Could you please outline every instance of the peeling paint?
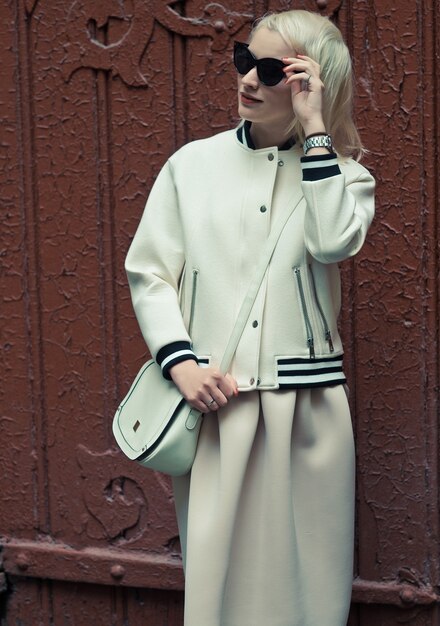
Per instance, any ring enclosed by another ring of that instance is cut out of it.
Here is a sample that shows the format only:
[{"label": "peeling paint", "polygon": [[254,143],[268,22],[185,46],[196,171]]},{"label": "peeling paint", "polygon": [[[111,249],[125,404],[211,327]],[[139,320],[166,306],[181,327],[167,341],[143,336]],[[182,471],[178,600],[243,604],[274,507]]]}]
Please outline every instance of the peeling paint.
[{"label": "peeling paint", "polygon": [[[147,353],[134,318],[122,264],[149,190],[164,160],[184,142],[235,126],[235,76],[231,64],[231,40],[246,37],[253,18],[267,10],[291,9],[290,0],[211,3],[207,0],[161,1],[28,0],[24,3],[6,3],[1,21],[2,133],[0,169],[2,181],[0,352],[2,361],[0,425],[2,481],[0,515],[0,541],[17,556],[7,561],[8,609],[3,625],[33,626],[36,606],[43,624],[161,624],[175,626],[182,623],[182,575],[170,480],[129,463],[117,452],[111,433],[112,414]],[[439,359],[438,87],[440,44],[433,26],[440,23],[440,6],[433,0],[398,3],[374,0],[303,0],[295,6],[320,11],[339,22],[353,53],[357,84],[356,119],[369,152],[364,161],[377,178],[377,217],[361,255],[343,265],[345,307],[341,319],[356,438],[358,467],[356,571],[350,626],[439,625],[438,431]],[[150,564],[147,579],[142,554]],[[145,583],[160,590],[140,589]]]}]

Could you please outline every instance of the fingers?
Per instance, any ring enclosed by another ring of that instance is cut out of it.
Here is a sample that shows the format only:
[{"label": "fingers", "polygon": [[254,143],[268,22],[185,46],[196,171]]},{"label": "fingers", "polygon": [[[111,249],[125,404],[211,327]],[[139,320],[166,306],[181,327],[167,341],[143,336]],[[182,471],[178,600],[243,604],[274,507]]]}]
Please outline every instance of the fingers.
[{"label": "fingers", "polygon": [[312,77],[316,87],[323,85],[320,79],[320,65],[305,55],[297,55],[297,57],[285,57],[281,60],[287,64],[283,69],[287,76],[286,83],[288,84],[300,80],[309,82]]},{"label": "fingers", "polygon": [[289,84],[292,88],[295,84],[295,83],[299,85],[299,92],[304,91],[310,93],[322,93],[324,90],[324,86],[322,82],[318,79],[314,78],[309,75],[302,75],[297,78],[296,76],[288,79],[285,84]]},{"label": "fingers", "polygon": [[238,384],[236,380],[228,373],[225,376],[226,380],[232,385],[234,393],[234,395],[238,395],[239,391],[238,390]]},{"label": "fingers", "polygon": [[307,71],[311,74],[316,76],[320,76],[320,65],[315,61],[305,55],[301,55],[299,54],[295,57],[283,57],[282,60],[286,65],[283,69],[285,72],[302,71]]},{"label": "fingers", "polygon": [[238,387],[236,381],[228,373],[218,382],[218,388],[222,393],[228,400],[234,396],[234,395],[238,395]]},{"label": "fingers", "polygon": [[224,377],[221,374],[214,377],[214,379],[209,386],[209,398],[207,404],[210,411],[215,410],[226,405],[233,396],[238,394],[238,387],[236,381],[227,373]]},{"label": "fingers", "polygon": [[219,370],[215,368],[201,368],[197,367],[185,380],[181,379],[175,382],[190,405],[204,413],[217,410],[226,405],[231,397],[238,394],[238,389],[236,381],[228,374],[224,377]]},{"label": "fingers", "polygon": [[187,399],[193,406],[196,405],[198,409],[205,413],[216,410],[227,403],[227,398],[219,388],[219,383],[222,377],[218,371],[212,368],[200,368],[198,379],[195,383],[192,396],[188,397]]},{"label": "fingers", "polygon": [[220,406],[214,398],[208,393],[201,391],[193,396],[186,397],[187,402],[192,406],[203,413],[208,413],[212,411],[216,411]]},{"label": "fingers", "polygon": [[205,403],[210,411],[215,410],[226,405],[228,401],[228,397],[216,386],[212,386],[209,390],[207,396],[205,399]]},{"label": "fingers", "polygon": [[319,93],[324,91],[324,85],[320,79],[306,72],[300,72],[292,75],[286,79],[285,84],[293,87],[296,83],[299,87],[299,91],[305,91],[310,92]]},{"label": "fingers", "polygon": [[302,81],[309,82],[311,78],[311,75],[306,72],[300,72],[298,73],[292,74],[291,76],[287,78],[285,82],[286,84],[290,84],[297,81]]}]

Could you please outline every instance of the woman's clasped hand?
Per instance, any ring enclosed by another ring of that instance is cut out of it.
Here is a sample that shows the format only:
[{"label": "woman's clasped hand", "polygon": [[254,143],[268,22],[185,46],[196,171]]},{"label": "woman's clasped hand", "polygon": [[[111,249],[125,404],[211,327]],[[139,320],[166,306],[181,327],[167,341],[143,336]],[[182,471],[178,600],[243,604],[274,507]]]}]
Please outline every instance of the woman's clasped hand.
[{"label": "woman's clasped hand", "polygon": [[183,396],[192,407],[204,413],[210,411],[214,411],[221,407],[224,407],[233,396],[238,394],[238,388],[236,380],[228,373],[223,376],[217,367],[201,367],[193,360],[188,360],[174,365],[170,373],[174,382]]}]

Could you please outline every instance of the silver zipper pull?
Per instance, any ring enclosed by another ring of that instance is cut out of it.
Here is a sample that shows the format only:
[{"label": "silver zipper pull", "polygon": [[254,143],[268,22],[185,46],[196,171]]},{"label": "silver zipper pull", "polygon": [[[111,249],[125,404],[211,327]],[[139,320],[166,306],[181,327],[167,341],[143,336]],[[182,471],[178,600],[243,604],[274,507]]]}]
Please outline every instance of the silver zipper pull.
[{"label": "silver zipper pull", "polygon": [[306,329],[307,337],[307,345],[309,348],[310,359],[315,359],[314,340],[313,330],[307,308],[301,274],[300,267],[294,267],[293,269],[297,279],[298,286],[305,325]]},{"label": "silver zipper pull", "polygon": [[190,317],[189,321],[188,330],[189,335],[191,335],[193,323],[195,306],[196,299],[197,281],[199,271],[197,268],[193,268],[192,273],[192,289],[190,309]]},{"label": "silver zipper pull", "polygon": [[332,341],[331,332],[330,330],[327,330],[325,335],[326,341],[327,341],[329,345],[329,349],[331,353],[334,352],[334,346]]}]

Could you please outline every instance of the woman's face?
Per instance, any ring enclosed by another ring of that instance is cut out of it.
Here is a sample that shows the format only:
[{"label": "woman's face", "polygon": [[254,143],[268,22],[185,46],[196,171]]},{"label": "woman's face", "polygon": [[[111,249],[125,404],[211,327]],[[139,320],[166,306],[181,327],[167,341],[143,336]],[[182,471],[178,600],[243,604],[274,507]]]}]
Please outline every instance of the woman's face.
[{"label": "woman's face", "polygon": [[[293,113],[290,85],[285,85],[284,79],[276,85],[271,87],[263,85],[258,78],[255,66],[245,75],[238,74],[237,82],[238,86],[238,112],[240,117],[250,121],[255,124],[261,124],[265,126],[281,126],[285,127],[292,121]],[[295,52],[289,47],[280,34],[262,27],[254,33],[249,45],[249,49],[256,58],[278,58],[295,56]]]}]

